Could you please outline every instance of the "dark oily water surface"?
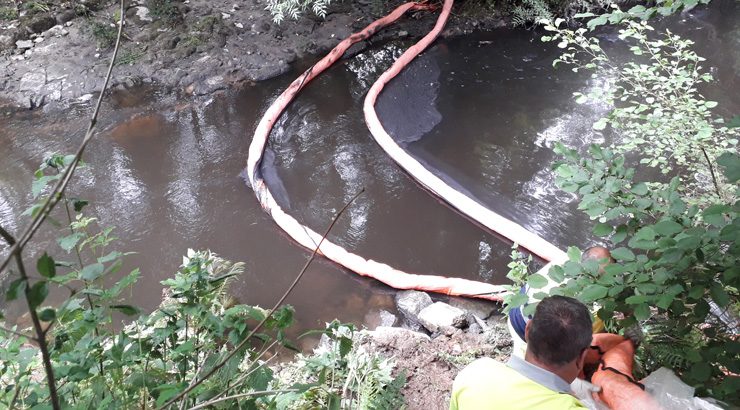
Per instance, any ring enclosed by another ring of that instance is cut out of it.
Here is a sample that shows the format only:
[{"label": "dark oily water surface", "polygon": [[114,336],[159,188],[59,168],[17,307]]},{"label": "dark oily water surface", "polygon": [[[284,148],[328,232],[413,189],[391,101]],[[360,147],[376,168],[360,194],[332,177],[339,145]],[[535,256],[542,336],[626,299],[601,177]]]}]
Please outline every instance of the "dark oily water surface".
[{"label": "dark oily water surface", "polygon": [[[249,140],[261,114],[297,73],[195,103],[182,103],[164,91],[149,88],[118,92],[104,108],[100,133],[86,153],[87,168],[81,171],[69,194],[90,199],[102,226],[115,226],[119,250],[132,251],[123,272],[139,266],[143,275],[130,295],[131,302],[151,310],[161,299],[161,281],[173,274],[187,248],[210,249],[228,259],[246,262],[246,273],[232,284],[232,291],[241,302],[270,306],[289,285],[309,254],[286,236],[261,209],[240,175],[245,165]],[[554,156],[549,148],[556,139],[581,147],[607,138],[591,131],[590,126],[608,107],[575,105],[570,93],[605,84],[609,79],[591,79],[589,74],[550,68],[558,51],[530,31],[499,30],[491,33],[438,42],[383,92],[377,109],[385,125],[409,150],[438,173],[488,206],[561,246],[589,246],[591,223],[576,210],[574,198],[556,191],[549,168]],[[293,215],[317,231],[323,231],[337,210],[362,188],[367,190],[337,224],[329,237],[354,252],[411,272],[461,277],[503,284],[510,244],[471,223],[416,185],[374,144],[363,122],[361,103],[367,88],[403,47],[390,43],[338,64],[308,87],[285,113],[274,130],[262,170],[276,197]],[[49,152],[72,152],[80,139],[91,109],[85,102],[62,112],[22,112],[0,119],[0,224],[17,233],[28,223],[20,214],[31,202],[29,190],[33,170]],[[287,301],[295,306],[300,329],[319,327],[332,318],[374,325],[380,309],[393,311],[393,290],[318,258]],[[720,82],[705,91],[709,98],[719,101],[724,116],[739,112],[740,22],[737,5],[724,1],[662,23],[696,41],[696,48]],[[56,229],[49,226],[39,236],[42,241],[25,252],[29,262],[45,249],[58,256],[64,253],[51,241]],[[12,303],[6,309],[10,317],[20,317],[23,307]],[[615,34],[605,31],[603,41],[614,42]],[[64,297],[61,292],[51,296],[57,301]]]}]

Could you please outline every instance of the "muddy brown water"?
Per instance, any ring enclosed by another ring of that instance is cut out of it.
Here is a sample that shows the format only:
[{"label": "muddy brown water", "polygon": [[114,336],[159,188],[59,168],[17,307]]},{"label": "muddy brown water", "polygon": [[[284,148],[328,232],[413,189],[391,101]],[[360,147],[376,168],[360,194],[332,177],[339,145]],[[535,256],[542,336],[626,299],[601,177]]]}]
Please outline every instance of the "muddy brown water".
[{"label": "muddy brown water", "polygon": [[[119,249],[136,253],[128,257],[124,271],[140,266],[143,275],[129,296],[131,302],[150,310],[161,300],[161,281],[173,274],[188,248],[212,250],[230,260],[246,262],[246,272],[233,283],[232,291],[240,301],[268,306],[281,295],[310,254],[286,236],[261,209],[240,174],[246,163],[248,144],[260,115],[297,73],[200,100],[182,102],[160,88],[144,88],[118,92],[103,108],[100,133],[85,154],[88,167],[80,172],[69,193],[92,200],[91,210],[103,226],[115,226]],[[580,147],[610,139],[590,127],[609,107],[575,104],[570,94],[602,85],[610,80],[551,66],[559,50],[539,41],[540,33],[522,30],[501,30],[438,42],[382,93],[377,109],[384,124],[405,147],[443,177],[490,207],[562,247],[592,245],[591,222],[578,211],[573,197],[556,190],[549,168],[555,158],[550,148],[556,140]],[[357,57],[342,62],[311,84],[281,118],[272,135],[262,171],[278,199],[294,216],[322,232],[336,211],[361,188],[367,189],[334,228],[330,238],[361,255],[410,271],[504,283],[511,244],[471,223],[420,188],[376,147],[363,121],[361,106],[367,88],[403,45],[391,43],[369,49]],[[89,103],[80,103],[60,112],[20,112],[0,118],[0,224],[16,233],[29,222],[19,214],[29,205],[32,170],[51,152],[71,152],[80,139],[91,110]],[[317,328],[333,318],[373,326],[378,309],[394,311],[393,290],[370,279],[363,278],[319,258],[287,301],[297,308],[298,329]],[[740,113],[740,8],[736,2],[715,1],[710,9],[700,9],[657,23],[696,41],[695,49],[719,81],[703,90],[708,97],[720,102],[719,113],[727,118]],[[64,253],[50,240],[56,229],[48,225],[25,255],[32,257],[45,249],[62,259]],[[8,303],[5,314],[16,318],[22,314],[22,306]],[[607,29],[600,34],[606,44],[616,43],[616,32]],[[609,44],[622,58],[627,51]]]}]

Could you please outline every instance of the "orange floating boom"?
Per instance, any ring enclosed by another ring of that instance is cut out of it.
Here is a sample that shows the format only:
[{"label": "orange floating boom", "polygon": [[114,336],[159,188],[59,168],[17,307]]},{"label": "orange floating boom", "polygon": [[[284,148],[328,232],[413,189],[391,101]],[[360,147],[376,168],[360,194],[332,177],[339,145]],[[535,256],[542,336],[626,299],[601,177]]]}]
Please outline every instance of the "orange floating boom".
[{"label": "orange floating boom", "polygon": [[417,182],[461,212],[480,224],[518,244],[547,261],[567,261],[567,255],[556,246],[512,221],[494,212],[468,196],[452,187],[426,168],[397,144],[381,124],[375,109],[376,100],[386,84],[399,74],[409,63],[432,43],[444,26],[447,16],[452,8],[453,0],[445,0],[441,14],[433,30],[418,42],[405,51],[388,70],[384,72],[372,86],[365,98],[363,108],[367,125],[374,139],[381,147],[396,163],[410,174]]},{"label": "orange floating boom", "polygon": [[[321,235],[300,223],[278,205],[261,175],[259,168],[270,132],[285,109],[309,82],[336,62],[352,44],[365,40],[380,29],[395,21],[408,11],[433,9],[428,3],[404,3],[384,17],[375,21],[362,30],[343,40],[323,58],[297,78],[269,107],[256,128],[249,150],[247,172],[250,183],[261,205],[281,228],[300,244],[309,249],[314,249],[321,239]],[[396,289],[414,289],[451,295],[471,297],[499,301],[506,290],[501,286],[458,278],[451,278],[439,276],[411,274],[393,268],[385,264],[361,257],[325,239],[318,251],[325,257],[363,276],[372,277]],[[446,0],[434,29],[419,42],[425,47],[434,40],[444,26],[451,8],[452,0]],[[417,43],[415,50],[422,51]]]}]

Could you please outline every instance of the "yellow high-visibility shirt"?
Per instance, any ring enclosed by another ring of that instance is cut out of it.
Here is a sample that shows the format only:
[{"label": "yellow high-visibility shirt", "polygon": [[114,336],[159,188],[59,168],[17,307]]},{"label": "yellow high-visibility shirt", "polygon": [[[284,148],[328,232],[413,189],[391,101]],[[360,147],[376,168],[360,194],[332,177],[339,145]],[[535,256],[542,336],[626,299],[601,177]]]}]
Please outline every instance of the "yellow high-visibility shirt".
[{"label": "yellow high-visibility shirt", "polygon": [[586,408],[574,397],[567,393],[555,391],[535,382],[507,365],[488,358],[483,358],[475,361],[462,370],[455,379],[450,404],[450,410],[483,410],[487,409],[506,410],[549,410],[582,409]]}]

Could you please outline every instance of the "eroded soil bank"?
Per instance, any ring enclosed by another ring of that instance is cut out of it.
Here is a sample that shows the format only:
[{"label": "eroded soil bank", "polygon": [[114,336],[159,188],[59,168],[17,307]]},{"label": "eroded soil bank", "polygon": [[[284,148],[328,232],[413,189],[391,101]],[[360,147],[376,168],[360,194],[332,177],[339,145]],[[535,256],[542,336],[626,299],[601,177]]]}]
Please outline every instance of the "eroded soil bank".
[{"label": "eroded soil bank", "polygon": [[[263,1],[187,0],[144,0],[126,3],[125,38],[113,76],[112,86],[129,87],[143,83],[151,83],[188,94],[203,95],[249,81],[260,81],[288,72],[291,64],[304,57],[326,52],[351,33],[360,29],[402,2],[379,3],[370,1],[340,2],[332,5],[324,19],[309,13],[298,19],[275,24]],[[115,40],[118,3],[114,1],[94,0],[71,2],[56,0],[48,2],[41,9],[5,2],[0,23],[0,69],[3,73],[0,88],[5,105],[34,108],[49,104],[89,98],[102,84]],[[501,18],[481,4],[472,6],[468,1],[457,6],[443,36],[463,34],[478,29],[490,29],[505,24]],[[380,42],[392,38],[415,38],[427,32],[435,22],[436,14],[428,12],[419,12],[408,16],[377,34],[370,42]],[[355,53],[368,46],[369,42],[362,42],[347,53]]]}]

